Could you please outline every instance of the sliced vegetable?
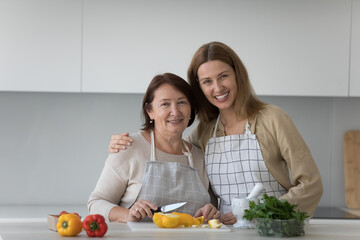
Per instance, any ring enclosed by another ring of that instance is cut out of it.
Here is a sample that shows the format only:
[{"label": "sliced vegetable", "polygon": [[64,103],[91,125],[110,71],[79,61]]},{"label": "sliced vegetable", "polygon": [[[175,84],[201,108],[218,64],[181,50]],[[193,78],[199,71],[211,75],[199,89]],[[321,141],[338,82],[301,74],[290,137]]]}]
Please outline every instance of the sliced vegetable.
[{"label": "sliced vegetable", "polygon": [[171,214],[164,214],[164,216],[162,218],[162,223],[165,228],[174,228],[178,226],[179,226],[180,221],[180,217],[179,215]]},{"label": "sliced vegetable", "polygon": [[179,215],[180,219],[179,225],[184,225],[186,227],[192,226],[194,223],[194,219],[190,214],[174,212],[171,214],[178,215]]},{"label": "sliced vegetable", "polygon": [[196,227],[200,227],[204,222],[204,218],[203,216],[195,218],[189,214],[185,213],[173,212],[170,214],[158,212],[154,214],[152,219],[153,221],[158,227],[162,228],[166,228],[187,227],[191,227],[195,228]]},{"label": "sliced vegetable", "polygon": [[208,221],[208,223],[211,229],[212,228],[220,228],[222,226],[222,222],[221,224],[218,219],[212,219]]},{"label": "sliced vegetable", "polygon": [[200,222],[200,224],[204,224],[204,216],[199,216],[201,217],[194,218]]},{"label": "sliced vegetable", "polygon": [[164,228],[163,224],[162,223],[162,219],[164,215],[164,214],[160,212],[158,213],[154,213],[152,220],[153,220],[153,221],[158,227],[163,228]]}]

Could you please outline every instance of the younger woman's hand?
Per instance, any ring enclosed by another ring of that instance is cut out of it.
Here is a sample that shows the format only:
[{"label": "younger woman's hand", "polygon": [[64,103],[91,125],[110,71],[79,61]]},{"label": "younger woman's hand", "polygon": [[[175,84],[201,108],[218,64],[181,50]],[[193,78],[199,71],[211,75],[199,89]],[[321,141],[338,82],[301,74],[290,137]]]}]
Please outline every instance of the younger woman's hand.
[{"label": "younger woman's hand", "polygon": [[209,203],[210,204],[207,204],[203,207],[198,210],[195,214],[194,216],[195,218],[197,217],[204,216],[204,222],[208,222],[208,220],[214,219],[218,219],[220,217],[220,213],[215,206]]},{"label": "younger woman's hand", "polygon": [[120,134],[112,135],[109,145],[108,149],[109,153],[116,153],[120,151],[120,150],[124,150],[128,147],[126,146],[130,146],[133,141],[133,139],[129,137],[129,133],[124,133]]}]

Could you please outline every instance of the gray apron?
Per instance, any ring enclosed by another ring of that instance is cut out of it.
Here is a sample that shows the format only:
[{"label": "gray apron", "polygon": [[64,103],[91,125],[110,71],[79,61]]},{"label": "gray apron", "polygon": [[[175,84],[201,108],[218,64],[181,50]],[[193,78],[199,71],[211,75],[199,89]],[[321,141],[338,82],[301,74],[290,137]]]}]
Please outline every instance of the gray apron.
[{"label": "gray apron", "polygon": [[220,211],[222,215],[231,211],[231,199],[235,197],[246,198],[257,182],[263,183],[265,189],[265,193],[271,196],[279,197],[288,192],[270,173],[266,166],[261,153],[260,147],[255,134],[252,134],[247,120],[246,124],[245,134],[216,137],[216,132],[220,116],[218,116],[215,127],[213,137],[207,142],[205,153],[205,164],[208,176],[213,190],[215,194],[220,200]]},{"label": "gray apron", "polygon": [[176,162],[160,162],[156,161],[155,151],[154,134],[151,130],[151,152],[150,161],[147,161],[142,186],[135,202],[140,199],[149,201],[159,206],[186,201],[188,203],[174,211],[178,212],[187,213],[191,215],[195,215],[196,211],[208,203],[210,203],[210,196],[207,190],[204,186],[198,175],[197,169],[193,167],[192,155],[187,145],[183,142],[187,152],[183,152],[186,157],[187,155],[189,162],[189,166]]}]

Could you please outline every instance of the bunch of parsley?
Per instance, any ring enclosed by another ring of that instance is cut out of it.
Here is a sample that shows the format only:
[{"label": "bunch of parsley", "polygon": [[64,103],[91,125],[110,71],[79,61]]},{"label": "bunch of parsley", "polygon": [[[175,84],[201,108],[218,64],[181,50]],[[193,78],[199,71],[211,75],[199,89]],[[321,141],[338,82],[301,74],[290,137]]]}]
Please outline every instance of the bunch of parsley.
[{"label": "bunch of parsley", "polygon": [[[285,199],[280,200],[273,196],[268,196],[267,194],[263,194],[262,201],[258,200],[256,204],[255,201],[249,201],[249,209],[246,209],[243,218],[249,220],[257,219],[256,229],[261,235],[268,236],[295,236],[304,235],[304,220],[310,217],[306,212],[294,211],[296,205],[291,204]],[[272,221],[273,219],[278,220],[293,220],[291,221]]]}]

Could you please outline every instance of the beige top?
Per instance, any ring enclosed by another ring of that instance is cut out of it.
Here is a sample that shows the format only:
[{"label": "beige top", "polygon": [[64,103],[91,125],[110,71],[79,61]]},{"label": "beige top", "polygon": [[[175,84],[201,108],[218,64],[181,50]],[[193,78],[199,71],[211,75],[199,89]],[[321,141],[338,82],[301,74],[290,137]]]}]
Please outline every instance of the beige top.
[{"label": "beige top", "polygon": [[[130,147],[125,151],[121,151],[115,154],[110,154],[107,159],[100,177],[94,190],[91,194],[88,201],[88,209],[91,214],[101,214],[107,219],[112,208],[118,205],[125,208],[129,208],[136,199],[140,190],[142,184],[146,163],[146,162],[150,160],[151,145],[140,132],[130,135],[134,141]],[[209,189],[209,183],[204,164],[204,158],[201,149],[193,145],[191,151],[194,167],[197,169],[199,177],[204,185],[205,189]],[[188,156],[182,155],[175,155],[166,153],[156,149],[156,160],[164,162],[178,162],[189,166]]]},{"label": "beige top", "polygon": [[[279,107],[272,105],[266,105],[260,111],[254,119],[249,119],[249,123],[251,127],[251,132],[255,134],[259,143],[263,157],[265,163],[270,172],[281,185],[289,191],[281,197],[293,204],[297,204],[300,211],[306,211],[309,215],[313,215],[323,191],[321,177],[315,162],[306,144],[288,115]],[[197,129],[192,132],[188,138],[188,141],[202,148],[204,153],[206,144],[213,135],[216,119],[207,124],[199,123]],[[224,126],[220,121],[216,133],[216,137],[225,136]],[[289,172],[288,168],[290,168],[291,174],[291,180],[289,177]]]}]

